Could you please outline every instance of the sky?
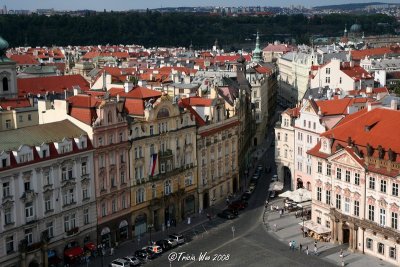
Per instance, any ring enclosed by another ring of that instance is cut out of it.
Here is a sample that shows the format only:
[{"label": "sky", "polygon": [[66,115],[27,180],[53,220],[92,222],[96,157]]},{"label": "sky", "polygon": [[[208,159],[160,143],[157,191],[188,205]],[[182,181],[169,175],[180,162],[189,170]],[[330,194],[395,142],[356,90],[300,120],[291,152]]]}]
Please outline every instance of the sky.
[{"label": "sky", "polygon": [[33,10],[45,8],[53,8],[57,10],[76,10],[80,9],[101,10],[113,10],[117,11],[121,10],[155,8],[167,7],[200,6],[264,6],[287,7],[291,5],[302,5],[306,7],[325,5],[351,3],[381,2],[390,3],[400,3],[400,0],[385,0],[381,1],[377,0],[373,1],[365,0],[332,0],[328,1],[316,0],[241,0],[243,1],[235,0],[0,0],[0,7],[6,5],[8,10],[15,9],[22,9]]}]

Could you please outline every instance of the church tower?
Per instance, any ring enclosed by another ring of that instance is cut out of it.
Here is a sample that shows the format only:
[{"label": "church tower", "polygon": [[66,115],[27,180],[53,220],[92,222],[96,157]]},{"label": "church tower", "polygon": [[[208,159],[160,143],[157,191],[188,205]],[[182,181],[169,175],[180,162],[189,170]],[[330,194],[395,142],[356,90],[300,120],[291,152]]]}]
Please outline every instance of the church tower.
[{"label": "church tower", "polygon": [[17,97],[17,93],[16,74],[16,62],[15,62],[6,57],[6,52],[9,46],[7,41],[0,37],[0,97],[9,98],[13,98]]},{"label": "church tower", "polygon": [[258,31],[257,33],[256,40],[255,50],[254,48],[253,53],[252,61],[255,62],[260,62],[261,60],[261,56],[262,52],[260,48],[259,35]]}]

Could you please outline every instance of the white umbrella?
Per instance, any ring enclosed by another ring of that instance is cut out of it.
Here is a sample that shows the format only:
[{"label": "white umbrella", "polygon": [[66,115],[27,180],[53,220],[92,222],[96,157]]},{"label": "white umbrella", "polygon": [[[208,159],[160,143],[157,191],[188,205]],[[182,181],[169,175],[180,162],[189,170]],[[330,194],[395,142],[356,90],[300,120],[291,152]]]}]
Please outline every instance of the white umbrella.
[{"label": "white umbrella", "polygon": [[276,182],[272,182],[269,187],[269,190],[272,191],[280,191],[282,190],[284,186],[282,182],[278,181],[274,181]]},{"label": "white umbrella", "polygon": [[294,191],[287,191],[285,192],[280,194],[279,197],[288,198],[290,198],[292,196],[293,192]]},{"label": "white umbrella", "polygon": [[301,188],[294,191],[287,191],[279,195],[281,197],[289,198],[295,202],[303,202],[311,200],[311,192],[305,189]]}]

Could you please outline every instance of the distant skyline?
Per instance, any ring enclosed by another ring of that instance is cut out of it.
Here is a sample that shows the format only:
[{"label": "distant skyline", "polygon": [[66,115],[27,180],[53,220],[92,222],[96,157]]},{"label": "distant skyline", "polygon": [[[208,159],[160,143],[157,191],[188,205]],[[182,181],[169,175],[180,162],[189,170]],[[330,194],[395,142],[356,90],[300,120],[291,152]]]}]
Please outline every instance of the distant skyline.
[{"label": "distant skyline", "polygon": [[57,10],[78,10],[82,9],[99,10],[113,10],[117,11],[135,9],[151,9],[164,7],[185,7],[208,6],[224,6],[228,7],[237,6],[263,6],[284,7],[288,7],[291,5],[302,5],[306,7],[352,3],[367,3],[372,2],[395,3],[400,3],[400,0],[375,1],[361,0],[332,0],[328,1],[314,0],[251,0],[244,1],[234,0],[148,0],[146,1],[136,0],[55,0],[0,0],[1,9],[5,4],[9,10],[16,9],[26,9],[30,10],[43,9],[48,9],[53,8]]}]

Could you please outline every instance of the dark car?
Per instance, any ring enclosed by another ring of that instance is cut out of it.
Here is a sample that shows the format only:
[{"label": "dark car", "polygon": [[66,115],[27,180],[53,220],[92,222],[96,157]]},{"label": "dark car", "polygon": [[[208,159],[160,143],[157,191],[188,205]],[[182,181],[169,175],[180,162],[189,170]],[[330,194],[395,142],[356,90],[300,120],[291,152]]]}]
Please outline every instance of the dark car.
[{"label": "dark car", "polygon": [[247,193],[245,193],[241,196],[241,200],[246,201],[250,199],[251,194]]},{"label": "dark car", "polygon": [[159,240],[155,242],[156,244],[157,245],[161,247],[163,251],[166,251],[171,249],[172,247],[172,245],[166,240]]},{"label": "dark car", "polygon": [[140,259],[143,260],[154,259],[156,257],[155,253],[150,250],[141,249],[134,252],[136,253],[133,255]]},{"label": "dark car", "polygon": [[229,208],[232,208],[238,210],[242,210],[246,208],[248,204],[246,201],[241,200],[237,200],[233,202],[229,205]]},{"label": "dark car", "polygon": [[239,214],[239,210],[235,208],[231,207],[228,207],[227,210],[231,212],[235,215],[238,216]]},{"label": "dark car", "polygon": [[223,211],[217,214],[217,216],[222,218],[229,219],[233,219],[237,217],[237,215],[235,215],[232,211],[228,210],[223,210]]}]

